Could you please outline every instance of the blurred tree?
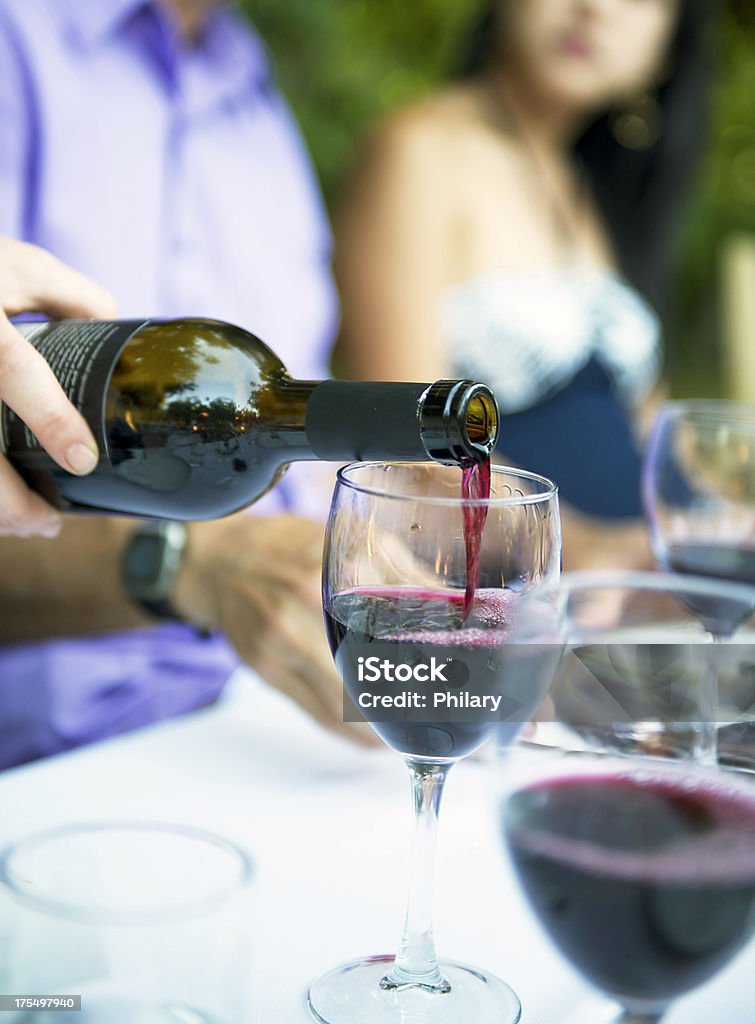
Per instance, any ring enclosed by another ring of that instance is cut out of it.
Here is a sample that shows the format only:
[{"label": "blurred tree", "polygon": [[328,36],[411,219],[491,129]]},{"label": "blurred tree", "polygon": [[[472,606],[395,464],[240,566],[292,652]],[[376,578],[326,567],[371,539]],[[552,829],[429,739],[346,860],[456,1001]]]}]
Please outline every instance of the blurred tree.
[{"label": "blurred tree", "polygon": [[483,0],[346,0],[242,0],[241,4],[271,47],[281,84],[300,121],[330,201],[348,166],[356,143],[368,124],[378,115],[429,90],[452,63],[455,53]]},{"label": "blurred tree", "polygon": [[721,345],[723,317],[719,302],[722,246],[732,234],[749,233],[755,241],[755,7],[750,0],[729,0],[717,31],[718,72],[712,92],[710,110],[710,143],[678,246],[679,298],[676,328],[669,339],[669,371],[676,391],[684,394],[713,395],[724,391]]},{"label": "blurred tree", "polygon": [[[426,92],[452,67],[485,0],[307,0],[238,0],[266,39],[274,56],[281,86],[300,120],[329,202],[333,202],[361,133],[375,117]],[[711,143],[679,242],[678,259],[680,274],[678,314],[668,342],[670,378],[676,393],[714,394],[720,391],[720,312],[717,301],[721,243],[732,231],[755,233],[755,6],[752,0],[727,0],[716,32],[719,67],[711,99]]]}]

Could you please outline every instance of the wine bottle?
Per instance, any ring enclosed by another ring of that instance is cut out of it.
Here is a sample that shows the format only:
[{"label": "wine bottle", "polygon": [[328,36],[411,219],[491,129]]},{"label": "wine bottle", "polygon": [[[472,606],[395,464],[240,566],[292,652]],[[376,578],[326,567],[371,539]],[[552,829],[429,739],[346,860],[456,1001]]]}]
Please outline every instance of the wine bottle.
[{"label": "wine bottle", "polygon": [[497,436],[498,412],[493,394],[485,385],[469,381],[438,381],[433,384],[294,380],[268,346],[247,331],[220,321],[193,318],[158,321],[103,321],[81,320],[18,324],[18,328],[48,361],[67,394],[87,420],[100,449],[99,465],[92,474],[80,478],[59,468],[17,416],[0,402],[0,448],[30,485],[55,506],[66,511],[100,510],[112,513],[184,520],[220,518],[253,502],[275,484],[288,463],[299,460],[427,460],[468,465],[490,454]]}]

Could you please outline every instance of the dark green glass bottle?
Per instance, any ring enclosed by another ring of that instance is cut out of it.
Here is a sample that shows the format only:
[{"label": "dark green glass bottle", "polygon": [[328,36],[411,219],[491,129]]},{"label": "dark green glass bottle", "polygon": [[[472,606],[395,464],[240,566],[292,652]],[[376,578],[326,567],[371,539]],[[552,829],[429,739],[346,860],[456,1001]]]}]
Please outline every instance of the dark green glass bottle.
[{"label": "dark green glass bottle", "polygon": [[9,459],[34,489],[63,511],[94,510],[122,514],[188,520],[209,519],[229,514],[256,500],[276,483],[287,464],[296,460],[365,461],[376,459],[470,464],[490,454],[498,433],[498,409],[488,387],[471,381],[439,381],[435,384],[293,380],[275,354],[254,335],[226,323],[203,318],[157,321],[62,321],[17,325],[47,359],[72,401],[86,417],[100,448],[100,464],[90,476],[77,477],[59,468],[10,409],[0,405],[0,440]]}]

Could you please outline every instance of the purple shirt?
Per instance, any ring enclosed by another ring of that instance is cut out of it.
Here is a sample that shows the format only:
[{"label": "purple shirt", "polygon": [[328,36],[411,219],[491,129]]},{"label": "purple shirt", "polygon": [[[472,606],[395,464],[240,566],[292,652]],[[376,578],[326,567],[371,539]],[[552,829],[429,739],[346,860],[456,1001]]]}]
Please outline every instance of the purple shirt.
[{"label": "purple shirt", "polygon": [[[243,19],[221,8],[214,11],[194,47],[184,45],[168,12],[154,0],[0,0],[0,232],[37,243],[104,284],[115,294],[121,317],[208,315],[238,324],[263,337],[297,378],[327,377],[326,362],[336,324],[336,300],[329,269],[330,235],[309,161],[290,113],[275,87],[262,43]],[[222,639],[203,640],[178,624],[131,633],[0,647],[0,767],[119,732],[214,700],[238,659]],[[282,484],[256,508],[266,512],[283,507],[311,513],[304,490],[307,467],[293,467]]]}]

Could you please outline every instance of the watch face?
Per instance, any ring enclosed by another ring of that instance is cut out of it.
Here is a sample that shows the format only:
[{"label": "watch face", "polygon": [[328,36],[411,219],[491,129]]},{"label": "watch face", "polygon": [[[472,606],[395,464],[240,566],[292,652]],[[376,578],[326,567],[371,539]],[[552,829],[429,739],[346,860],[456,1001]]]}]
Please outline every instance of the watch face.
[{"label": "watch face", "polygon": [[154,585],[158,583],[161,577],[165,540],[161,537],[142,534],[134,537],[131,542],[126,561],[126,574],[130,582],[140,585]]},{"label": "watch face", "polygon": [[171,594],[181,563],[186,540],[186,530],[182,524],[171,521],[145,523],[137,526],[125,550],[122,565],[122,574],[125,592],[133,601],[155,617],[176,619],[181,617],[172,609]]}]

